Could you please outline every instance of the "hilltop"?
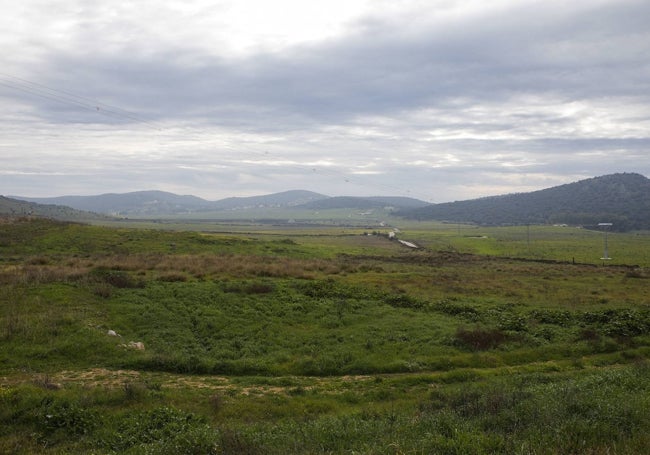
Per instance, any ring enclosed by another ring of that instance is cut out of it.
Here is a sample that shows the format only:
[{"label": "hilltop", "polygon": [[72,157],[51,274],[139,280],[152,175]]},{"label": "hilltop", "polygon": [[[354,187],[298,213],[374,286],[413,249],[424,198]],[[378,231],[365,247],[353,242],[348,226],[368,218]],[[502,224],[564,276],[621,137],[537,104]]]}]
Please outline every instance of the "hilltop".
[{"label": "hilltop", "polygon": [[469,222],[484,225],[540,224],[555,224],[562,223],[574,225],[593,226],[601,222],[612,222],[614,230],[650,229],[650,180],[644,176],[636,173],[618,173],[583,180],[542,190],[526,193],[512,194],[455,202],[430,205],[425,207],[400,212],[401,216],[412,219],[460,222]]}]

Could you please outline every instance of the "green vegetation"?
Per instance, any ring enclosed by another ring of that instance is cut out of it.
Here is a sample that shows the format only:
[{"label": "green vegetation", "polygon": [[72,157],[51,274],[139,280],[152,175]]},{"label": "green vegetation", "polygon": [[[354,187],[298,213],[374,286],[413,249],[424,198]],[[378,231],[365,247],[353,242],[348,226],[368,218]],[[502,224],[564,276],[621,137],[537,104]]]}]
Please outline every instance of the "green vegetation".
[{"label": "green vegetation", "polygon": [[484,225],[530,224],[551,224],[564,223],[572,225],[594,226],[602,222],[613,222],[612,230],[625,231],[636,229],[650,229],[650,180],[643,175],[632,173],[620,173],[597,177],[534,192],[488,197],[464,201],[439,204],[403,211],[404,216],[421,220],[440,220],[468,222]]},{"label": "green vegetation", "polygon": [[220,227],[230,233],[100,227],[32,219],[0,221],[0,453],[203,453],[493,453],[548,454],[563,453],[642,454],[650,444],[650,313],[648,235],[611,234],[611,263],[601,264],[601,233],[567,228],[533,227],[529,230],[415,223],[405,226],[408,238],[427,248],[412,251],[380,235],[369,235],[361,228],[269,228],[237,234],[232,225]]},{"label": "green vegetation", "polygon": [[46,204],[39,204],[0,196],[0,216],[10,216],[14,217],[27,216],[38,216],[61,220],[74,221],[80,221],[107,220],[109,217],[100,214],[78,210],[65,206]]}]

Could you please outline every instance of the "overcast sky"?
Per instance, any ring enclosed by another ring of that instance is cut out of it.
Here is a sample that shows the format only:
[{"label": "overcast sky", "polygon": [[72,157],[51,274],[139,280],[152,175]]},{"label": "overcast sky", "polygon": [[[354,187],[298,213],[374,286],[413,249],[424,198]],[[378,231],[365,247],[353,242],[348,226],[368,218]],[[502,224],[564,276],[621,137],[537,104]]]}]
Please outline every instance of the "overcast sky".
[{"label": "overcast sky", "polygon": [[614,172],[637,172],[650,177],[650,2],[646,0],[327,0],[149,0],[117,2],[100,0],[3,0],[0,40],[0,194],[28,196],[85,195],[155,189],[216,199],[302,189],[333,195],[399,195],[440,202],[539,189]]}]

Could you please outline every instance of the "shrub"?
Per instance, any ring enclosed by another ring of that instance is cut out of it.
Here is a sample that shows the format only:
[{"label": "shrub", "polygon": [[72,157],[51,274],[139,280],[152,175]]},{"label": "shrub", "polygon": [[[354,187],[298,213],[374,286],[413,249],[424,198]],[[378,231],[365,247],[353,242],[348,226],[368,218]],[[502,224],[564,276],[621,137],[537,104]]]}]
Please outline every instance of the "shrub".
[{"label": "shrub", "polygon": [[647,314],[643,315],[635,311],[629,310],[619,312],[608,321],[604,328],[604,333],[611,336],[628,337],[632,337],[647,334],[650,330],[650,321]]},{"label": "shrub", "polygon": [[189,279],[188,278],[187,276],[181,273],[168,273],[159,277],[158,280],[164,282],[185,282]]},{"label": "shrub", "polygon": [[221,432],[220,439],[220,453],[229,454],[253,455],[263,453],[267,452],[249,437],[236,430],[229,429],[225,429]]},{"label": "shrub", "polygon": [[107,283],[99,283],[93,288],[93,293],[97,296],[105,299],[110,298],[113,294],[113,290],[112,286]]},{"label": "shrub", "polygon": [[531,312],[531,317],[540,323],[548,324],[552,324],[561,326],[566,327],[574,323],[575,319],[573,315],[569,311],[547,310],[535,310]]},{"label": "shrub", "polygon": [[523,316],[518,315],[511,313],[501,313],[498,318],[498,322],[497,322],[499,330],[516,331],[523,332],[528,330],[527,323],[527,319]]},{"label": "shrub", "polygon": [[636,268],[629,270],[625,275],[626,278],[641,278],[641,279],[650,277],[642,268]]},{"label": "shrub", "polygon": [[396,308],[405,308],[420,309],[425,306],[425,302],[405,294],[396,294],[394,295],[389,295],[385,297],[384,301],[386,304]]},{"label": "shrub", "polygon": [[146,385],[142,383],[136,382],[128,381],[123,384],[123,389],[125,396],[128,401],[139,401],[143,399],[146,395]]},{"label": "shrub", "polygon": [[507,340],[507,336],[500,329],[490,329],[477,327],[473,329],[466,329],[461,327],[456,330],[455,338],[464,345],[473,350],[486,350],[498,347]]},{"label": "shrub", "polygon": [[265,294],[273,292],[274,288],[272,284],[268,283],[251,283],[244,289],[245,293],[250,294]]},{"label": "shrub", "polygon": [[222,409],[224,404],[224,399],[222,394],[218,393],[213,393],[209,398],[209,402],[210,408],[214,414],[215,414],[219,413]]},{"label": "shrub", "polygon": [[36,256],[27,260],[26,263],[30,265],[47,265],[51,263],[50,259],[46,256]]},{"label": "shrub", "polygon": [[146,285],[143,280],[136,279],[126,272],[118,270],[112,270],[104,268],[96,268],[91,273],[92,278],[101,283],[105,283],[117,288],[142,288]]},{"label": "shrub", "polygon": [[125,452],[136,447],[144,449],[148,453],[171,453],[206,454],[217,453],[217,435],[204,421],[193,414],[184,412],[170,407],[161,407],[152,410],[133,414],[123,418],[118,427],[117,431],[111,434],[106,443],[109,449],[118,452]]},{"label": "shrub", "polygon": [[600,341],[601,337],[599,333],[595,330],[590,328],[585,328],[580,331],[579,335],[579,339],[582,340],[596,342],[596,341]]},{"label": "shrub", "polygon": [[90,433],[100,425],[100,419],[98,414],[95,410],[88,409],[75,402],[52,402],[43,409],[42,418],[44,423],[43,427],[46,433],[50,434],[58,430],[62,430],[68,434],[73,435],[85,435]]},{"label": "shrub", "polygon": [[479,311],[475,308],[468,305],[451,303],[450,301],[446,300],[441,300],[436,302],[433,307],[435,311],[452,316],[458,316],[466,319],[475,321],[479,319],[480,315]]},{"label": "shrub", "polygon": [[320,281],[315,281],[297,284],[298,290],[308,297],[317,298],[357,299],[372,298],[380,297],[377,294],[365,288],[357,287],[336,282],[333,278]]}]

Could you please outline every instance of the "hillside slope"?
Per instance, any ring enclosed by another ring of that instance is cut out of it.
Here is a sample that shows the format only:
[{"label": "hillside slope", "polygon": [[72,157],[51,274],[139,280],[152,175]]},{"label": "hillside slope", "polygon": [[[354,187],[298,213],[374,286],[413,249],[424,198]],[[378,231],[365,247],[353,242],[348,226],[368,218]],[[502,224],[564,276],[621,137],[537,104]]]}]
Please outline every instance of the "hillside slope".
[{"label": "hillside slope", "polygon": [[123,216],[160,216],[193,213],[204,213],[214,211],[233,211],[264,208],[265,209],[291,208],[320,210],[333,209],[366,209],[392,207],[399,209],[408,209],[426,206],[427,202],[405,197],[332,197],[306,190],[291,190],[267,195],[244,197],[233,197],[212,201],[193,196],[183,196],[161,191],[141,191],[118,194],[112,193],[93,196],[66,196],[47,198],[31,198],[16,196],[17,199],[43,204],[65,205],[76,209]]},{"label": "hillside slope", "polygon": [[488,225],[517,224],[546,224],[563,223],[575,225],[592,226],[602,222],[613,222],[613,230],[650,229],[650,180],[642,175],[634,173],[617,173],[593,178],[529,193],[513,194],[463,201],[431,205],[423,208],[399,212],[401,216],[412,219],[466,222]]},{"label": "hillside slope", "polygon": [[314,201],[300,206],[302,208],[317,210],[336,209],[364,209],[383,208],[388,206],[400,209],[409,209],[428,206],[426,202],[417,199],[404,197],[365,197],[337,196]]},{"label": "hillside slope", "polygon": [[27,216],[34,216],[69,221],[86,221],[106,218],[105,216],[86,211],[77,210],[63,205],[47,204],[41,204],[0,196],[0,216],[18,217]]},{"label": "hillside slope", "polygon": [[137,213],[142,214],[176,213],[180,211],[197,210],[208,206],[210,202],[194,196],[183,196],[161,191],[139,191],[119,194],[112,193],[90,196],[66,196],[47,198],[19,198],[28,201],[43,204],[50,204],[65,205],[80,210],[92,211],[101,213],[125,215]]},{"label": "hillside slope", "polygon": [[182,195],[161,191],[141,191],[117,194],[111,193],[92,196],[66,196],[47,198],[35,198],[15,197],[23,200],[36,203],[65,205],[80,210],[85,210],[114,215],[127,216],[160,216],[184,213],[196,213],[220,210],[233,210],[258,207],[289,207],[328,197],[314,192],[296,190],[261,196],[228,198],[216,201],[209,201],[192,195]]},{"label": "hillside slope", "polygon": [[330,197],[318,193],[302,190],[291,190],[267,195],[247,197],[233,197],[211,202],[211,208],[221,210],[232,210],[252,208],[270,208],[295,207],[315,201],[319,201]]}]

